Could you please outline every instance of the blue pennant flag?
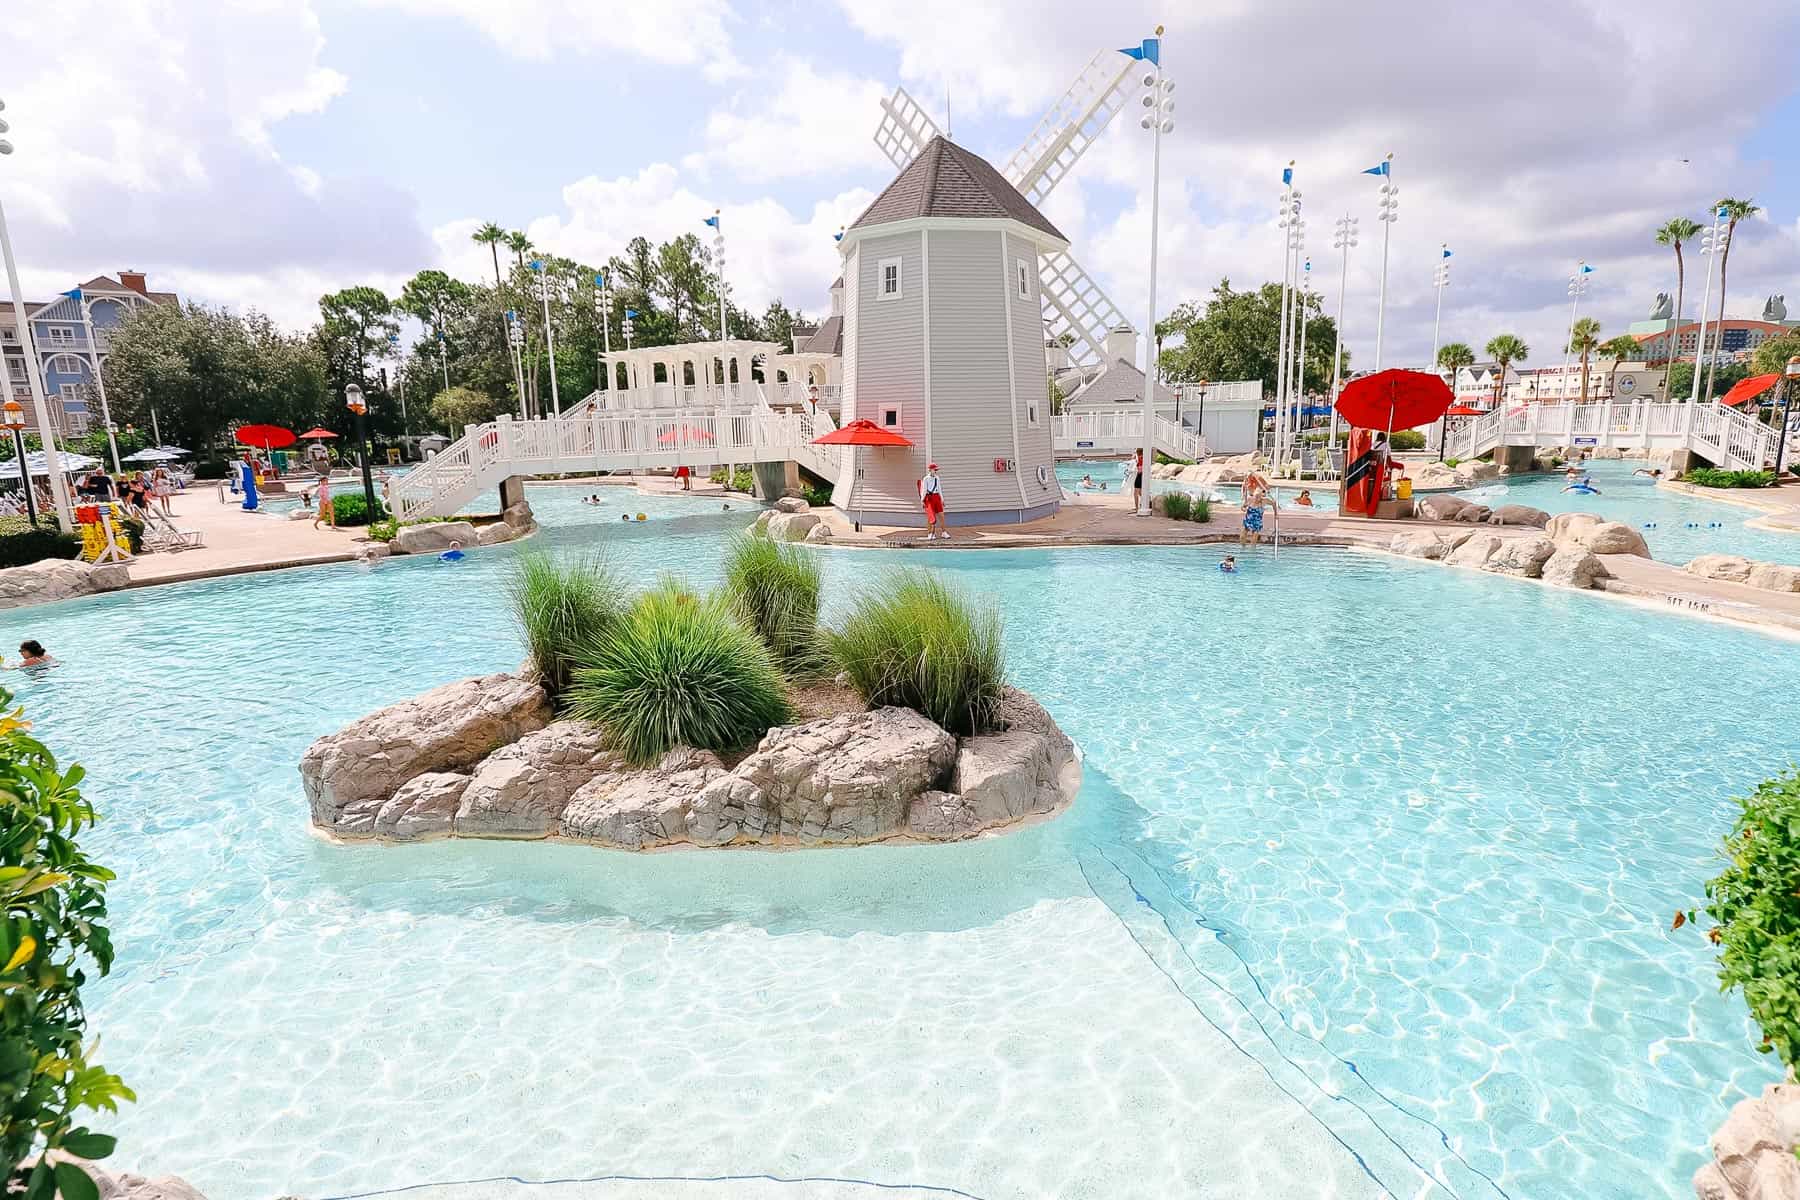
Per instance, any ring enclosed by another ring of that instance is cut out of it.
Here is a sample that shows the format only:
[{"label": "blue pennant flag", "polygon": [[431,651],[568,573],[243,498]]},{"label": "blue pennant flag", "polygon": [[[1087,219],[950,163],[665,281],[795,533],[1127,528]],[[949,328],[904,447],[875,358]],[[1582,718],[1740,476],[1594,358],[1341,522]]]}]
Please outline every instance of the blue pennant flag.
[{"label": "blue pennant flag", "polygon": [[530,261],[529,265],[532,270],[540,272],[544,269],[543,264],[541,259],[534,258]]},{"label": "blue pennant flag", "polygon": [[1311,266],[1310,258],[1306,258],[1304,265],[1305,272],[1310,272]]},{"label": "blue pennant flag", "polygon": [[510,310],[506,310],[505,316],[509,323],[516,323],[517,317],[516,310]]},{"label": "blue pennant flag", "polygon": [[1591,273],[1595,270],[1591,265],[1583,264],[1581,268],[1581,274],[1587,274]]},{"label": "blue pennant flag", "polygon": [[594,277],[594,282],[596,286],[604,288],[606,285],[605,277],[603,273],[597,273]]},{"label": "blue pennant flag", "polygon": [[1155,65],[1160,65],[1160,38],[1145,38],[1140,47],[1121,48],[1120,52],[1140,61],[1148,61]]},{"label": "blue pennant flag", "polygon": [[83,291],[78,287],[60,294],[64,297],[77,300],[83,299]]},{"label": "blue pennant flag", "polygon": [[1292,167],[1283,168],[1282,175],[1282,181],[1284,185],[1292,185],[1293,171]]},{"label": "blue pennant flag", "polygon": [[1382,176],[1390,176],[1390,164],[1386,159],[1376,166],[1371,168],[1366,169],[1361,173]]},{"label": "blue pennant flag", "polygon": [[634,319],[638,314],[638,310],[627,308],[624,312],[626,319]]},{"label": "blue pennant flag", "polygon": [[1452,257],[1452,251],[1446,247],[1442,251],[1442,258],[1445,259]]},{"label": "blue pennant flag", "polygon": [[704,219],[703,224],[715,228],[719,226],[719,217],[715,215]]},{"label": "blue pennant flag", "polygon": [[840,230],[834,234],[834,242],[841,242],[845,234],[844,230]]}]

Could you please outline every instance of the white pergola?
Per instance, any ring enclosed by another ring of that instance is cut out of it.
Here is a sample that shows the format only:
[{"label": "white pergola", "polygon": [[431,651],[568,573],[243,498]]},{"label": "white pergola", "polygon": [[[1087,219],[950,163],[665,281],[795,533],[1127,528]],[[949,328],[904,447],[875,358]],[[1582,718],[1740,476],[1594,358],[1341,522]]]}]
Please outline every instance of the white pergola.
[{"label": "white pergola", "polygon": [[617,393],[648,392],[664,386],[678,391],[695,387],[707,395],[750,385],[765,361],[783,352],[778,343],[735,339],[729,340],[615,350],[604,356],[609,384]]}]

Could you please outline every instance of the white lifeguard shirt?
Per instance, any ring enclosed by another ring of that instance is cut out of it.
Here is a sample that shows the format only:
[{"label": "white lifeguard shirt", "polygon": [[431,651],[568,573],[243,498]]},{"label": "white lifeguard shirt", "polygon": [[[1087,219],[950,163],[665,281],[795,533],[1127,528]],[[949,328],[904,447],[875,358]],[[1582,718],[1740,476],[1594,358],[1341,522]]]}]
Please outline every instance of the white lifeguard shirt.
[{"label": "white lifeguard shirt", "polygon": [[920,490],[921,498],[933,494],[941,495],[941,484],[937,473],[929,473],[920,480]]}]

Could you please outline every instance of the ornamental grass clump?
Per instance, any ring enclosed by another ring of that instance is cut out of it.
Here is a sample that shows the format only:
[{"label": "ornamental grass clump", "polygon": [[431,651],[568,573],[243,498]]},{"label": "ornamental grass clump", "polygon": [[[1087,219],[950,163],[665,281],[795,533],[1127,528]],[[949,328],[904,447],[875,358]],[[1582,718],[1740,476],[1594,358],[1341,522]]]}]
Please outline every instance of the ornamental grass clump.
[{"label": "ornamental grass clump", "polygon": [[822,663],[817,624],[822,588],[822,574],[816,557],[794,545],[740,534],[727,549],[724,565],[724,590],[742,620],[755,630],[783,670],[793,677],[813,673]]},{"label": "ornamental grass clump", "polygon": [[1193,523],[1209,523],[1212,518],[1211,502],[1209,498],[1204,496],[1194,496],[1191,501],[1188,517]]},{"label": "ornamental grass clump", "polygon": [[1185,492],[1173,491],[1163,495],[1164,515],[1171,520],[1185,521],[1190,519],[1193,498]]},{"label": "ornamental grass clump", "polygon": [[[1743,810],[1723,847],[1730,861],[1726,869],[1706,885],[1708,915],[1718,924],[1708,935],[1719,947],[1721,989],[1738,988],[1762,1033],[1761,1050],[1778,1054],[1790,1069],[1800,1065],[1800,770],[1792,770],[1760,784],[1750,796],[1739,799]],[[1676,915],[1677,927],[1694,918],[1691,912]]]},{"label": "ornamental grass clump", "polygon": [[897,706],[913,709],[960,737],[994,728],[1006,677],[999,617],[992,605],[976,602],[935,574],[923,569],[900,569],[889,575],[876,587],[857,598],[845,620],[823,634],[830,657],[870,707]]},{"label": "ornamental grass clump", "polygon": [[585,557],[562,561],[536,549],[521,555],[510,571],[506,584],[511,609],[545,688],[555,702],[567,692],[576,656],[614,625],[624,607],[625,589],[617,576],[600,560]]},{"label": "ornamental grass clump", "polygon": [[792,714],[779,665],[757,634],[739,618],[731,601],[723,596],[701,598],[666,581],[637,598],[580,656],[568,694],[568,712],[602,727],[611,746],[634,764],[647,766],[678,745],[729,753],[752,744],[770,728],[788,721]]}]

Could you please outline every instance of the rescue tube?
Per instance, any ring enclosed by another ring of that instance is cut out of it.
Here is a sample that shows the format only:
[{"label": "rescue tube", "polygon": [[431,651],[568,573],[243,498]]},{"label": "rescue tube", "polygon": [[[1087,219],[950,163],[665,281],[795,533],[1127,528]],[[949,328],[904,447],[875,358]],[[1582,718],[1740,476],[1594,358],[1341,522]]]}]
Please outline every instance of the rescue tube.
[{"label": "rescue tube", "polygon": [[1379,504],[1384,473],[1382,458],[1374,449],[1374,432],[1359,427],[1351,429],[1346,452],[1347,465],[1344,475],[1344,511],[1373,516]]}]

